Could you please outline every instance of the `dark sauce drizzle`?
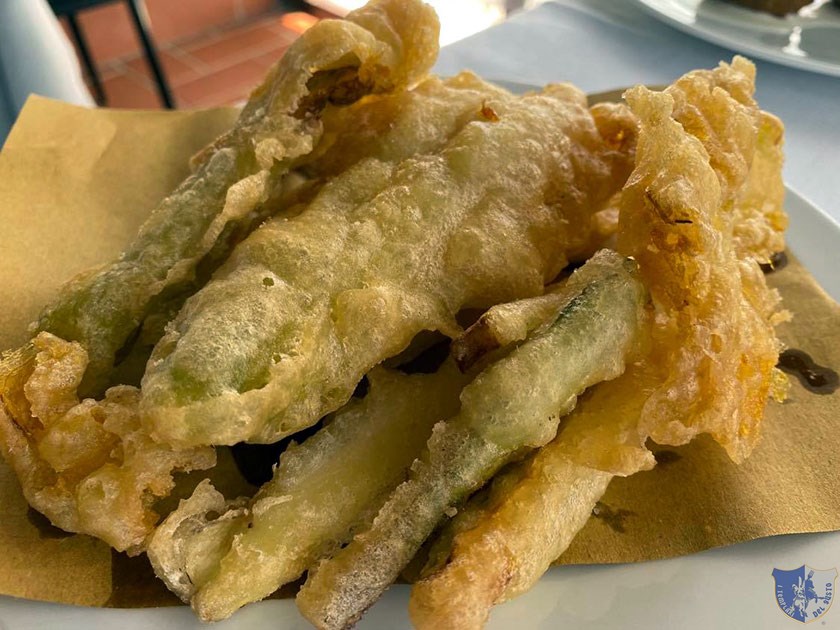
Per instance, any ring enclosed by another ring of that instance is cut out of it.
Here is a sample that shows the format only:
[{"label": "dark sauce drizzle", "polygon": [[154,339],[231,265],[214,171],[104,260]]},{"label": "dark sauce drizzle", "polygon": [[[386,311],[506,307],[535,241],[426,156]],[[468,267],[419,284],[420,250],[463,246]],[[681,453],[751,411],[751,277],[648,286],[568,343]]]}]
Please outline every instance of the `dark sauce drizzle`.
[{"label": "dark sauce drizzle", "polygon": [[654,452],[657,466],[661,467],[666,466],[677,462],[682,459],[682,456],[678,453],[674,451],[664,449]]},{"label": "dark sauce drizzle", "polygon": [[605,503],[598,501],[592,511],[592,516],[602,521],[614,531],[618,533],[626,533],[626,528],[625,522],[629,516],[635,516],[635,512],[622,508],[615,509]]},{"label": "dark sauce drizzle", "polygon": [[781,251],[782,252],[777,252],[772,255],[769,262],[760,265],[761,270],[766,274],[783,269],[788,263],[788,258],[785,252]]},{"label": "dark sauce drizzle", "polygon": [[804,351],[797,349],[787,349],[780,354],[778,364],[780,369],[797,377],[805,388],[814,393],[825,395],[834,393],[840,384],[840,375],[830,368],[819,365]]}]

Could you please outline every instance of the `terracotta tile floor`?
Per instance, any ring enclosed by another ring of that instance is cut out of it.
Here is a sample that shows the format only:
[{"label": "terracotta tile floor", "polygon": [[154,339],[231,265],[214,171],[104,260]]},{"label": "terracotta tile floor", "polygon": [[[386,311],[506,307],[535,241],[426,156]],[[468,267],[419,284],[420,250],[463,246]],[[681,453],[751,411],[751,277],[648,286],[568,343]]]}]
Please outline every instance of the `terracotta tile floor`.
[{"label": "terracotta tile floor", "polygon": [[[278,60],[298,35],[318,20],[314,16],[302,13],[268,13],[246,23],[226,28],[215,28],[191,40],[159,46],[159,55],[178,108],[201,108],[238,103],[247,98],[250,91],[262,78],[272,63]],[[162,106],[144,56],[133,56],[101,63],[99,69],[109,107],[132,108],[158,108]]]}]

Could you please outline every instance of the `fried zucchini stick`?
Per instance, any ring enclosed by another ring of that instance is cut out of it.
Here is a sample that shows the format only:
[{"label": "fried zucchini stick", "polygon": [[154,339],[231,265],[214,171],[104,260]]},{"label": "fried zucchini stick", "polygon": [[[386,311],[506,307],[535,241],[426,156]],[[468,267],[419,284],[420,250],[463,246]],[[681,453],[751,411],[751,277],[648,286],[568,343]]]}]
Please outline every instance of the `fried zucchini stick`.
[{"label": "fried zucchini stick", "polygon": [[347,401],[357,383],[373,366],[403,350],[420,330],[438,330],[453,337],[461,332],[454,318],[464,306],[482,307],[543,292],[544,284],[565,266],[569,252],[588,247],[592,214],[623,182],[632,159],[601,136],[581,92],[567,86],[554,86],[541,93],[518,97],[500,93],[485,102],[495,116],[475,116],[438,152],[413,157],[397,163],[372,159],[359,162],[326,184],[303,212],[292,218],[272,218],[238,245],[210,283],[189,299],[155,349],[142,382],[144,420],[155,439],[180,446],[274,441],[309,426]]},{"label": "fried zucchini stick", "polygon": [[659,383],[661,377],[642,362],[635,362],[619,378],[595,386],[582,397],[574,411],[565,419],[557,437],[525,461],[497,475],[489,489],[472,498],[461,512],[444,526],[429,549],[426,564],[412,590],[409,609],[413,623],[419,629],[444,628],[451,630],[477,629],[483,627],[492,606],[517,596],[528,590],[565,550],[590,517],[592,510],[614,475],[624,476],[652,468],[655,462],[639,426],[641,409],[651,388]]},{"label": "fried zucchini stick", "polygon": [[588,263],[562,282],[548,286],[544,295],[495,305],[489,309],[461,335],[452,342],[452,354],[455,360],[464,371],[468,370],[486,354],[526,339],[532,332],[556,320],[557,315],[582,288],[602,274],[614,264],[614,260],[607,256],[598,256],[591,259]]},{"label": "fried zucchini stick", "polygon": [[515,486],[499,508],[481,520],[479,524],[455,537],[451,559],[441,571],[421,580],[413,586],[409,603],[409,611],[413,625],[419,630],[443,628],[450,630],[479,630],[484,626],[492,606],[527,591],[568,546],[573,538],[588,520],[596,503],[606,490],[612,475],[602,471],[577,465],[562,455],[556,456],[548,444],[527,465],[527,478]]},{"label": "fried zucchini stick", "polygon": [[296,41],[253,93],[232,130],[208,147],[195,160],[196,171],[154,210],[128,249],[113,263],[74,278],[61,291],[55,301],[44,309],[36,325],[38,331],[47,331],[69,341],[79,341],[87,350],[90,362],[81,388],[84,395],[101,393],[117,355],[158,300],[190,283],[201,260],[210,253],[222,260],[234,241],[258,225],[274,209],[264,202],[282,186],[294,160],[311,153],[323,132],[319,114],[327,104],[349,104],[367,94],[391,91],[415,83],[433,64],[437,51],[438,21],[432,9],[418,0],[375,0],[342,20],[321,21]]},{"label": "fried zucchini stick", "polygon": [[480,373],[461,393],[461,411],[454,419],[437,424],[427,446],[428,452],[412,466],[410,478],[395,490],[367,530],[313,571],[296,599],[303,615],[319,628],[345,628],[355,622],[393,582],[445,514],[495,474],[510,459],[523,451],[544,445],[554,437],[560,418],[573,408],[578,394],[593,384],[619,376],[636,341],[643,320],[644,290],[636,276],[634,263],[605,250],[600,256],[614,259],[611,270],[588,284],[563,308],[553,324]]},{"label": "fried zucchini stick", "polygon": [[283,453],[273,477],[252,500],[227,503],[208,483],[201,487],[160,525],[150,541],[148,554],[157,574],[205,620],[220,620],[247,603],[266,597],[283,585],[298,578],[306,569],[350,539],[355,530],[368,523],[393,489],[404,479],[409,466],[420,453],[435,423],[458,412],[460,388],[469,380],[449,360],[434,374],[406,375],[377,367],[369,376],[371,389],[363,400],[353,400],[312,437]]}]

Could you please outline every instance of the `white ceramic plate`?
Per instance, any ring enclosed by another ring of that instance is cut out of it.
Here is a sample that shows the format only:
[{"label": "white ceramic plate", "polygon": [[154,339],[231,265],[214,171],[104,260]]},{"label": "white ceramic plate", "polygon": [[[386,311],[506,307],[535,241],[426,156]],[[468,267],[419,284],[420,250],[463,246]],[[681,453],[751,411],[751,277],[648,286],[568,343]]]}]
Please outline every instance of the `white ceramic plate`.
[{"label": "white ceramic plate", "polygon": [[840,8],[827,0],[820,0],[794,14],[781,18],[728,3],[723,0],[635,0],[653,15],[692,35],[751,56],[798,68],[840,77]]},{"label": "white ceramic plate", "polygon": [[[551,569],[529,593],[494,610],[488,629],[597,630],[638,628],[646,630],[705,630],[721,628],[790,630],[798,625],[778,608],[774,595],[773,568],[790,569],[806,564],[817,569],[840,568],[840,532],[773,537],[668,560],[623,565],[560,567]],[[199,622],[187,607],[125,610],[75,607],[0,597],[0,630],[33,630],[38,629],[89,630],[118,628],[122,630],[205,630],[210,627]],[[840,243],[840,226],[799,195],[788,188],[785,206],[791,218],[787,243],[834,299],[840,300],[840,276],[837,272]],[[268,628],[286,630],[311,628],[298,614],[292,600],[262,602],[244,608],[227,621],[212,625],[213,630],[244,630]],[[359,624],[361,630],[398,630],[411,628],[407,615],[408,586],[397,586],[388,591]],[[822,615],[820,628],[840,629],[840,605]]]}]

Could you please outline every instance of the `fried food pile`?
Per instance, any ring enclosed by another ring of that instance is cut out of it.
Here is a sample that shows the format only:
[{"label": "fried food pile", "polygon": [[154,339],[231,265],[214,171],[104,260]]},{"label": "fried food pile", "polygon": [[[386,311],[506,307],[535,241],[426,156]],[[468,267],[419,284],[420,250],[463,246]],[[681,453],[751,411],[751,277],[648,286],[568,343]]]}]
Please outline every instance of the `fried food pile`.
[{"label": "fried food pile", "polygon": [[[303,615],[319,628],[349,628],[399,577],[414,582],[409,611],[417,628],[481,628],[493,606],[527,590],[566,549],[613,478],[655,466],[647,441],[677,445],[708,432],[740,463],[755,446],[766,403],[784,396],[784,379],[775,369],[779,348],[773,327],[786,316],[758,266],[783,248],[782,124],[753,101],[755,68],[746,59],[687,74],[661,93],[633,87],[623,104],[587,105],[585,94],[565,83],[516,96],[467,72],[446,79],[427,75],[437,55],[437,16],[419,0],[374,0],[342,21],[322,21],[297,40],[252,95],[232,130],[194,157],[192,174],[153,211],[120,259],[67,283],[33,326],[32,342],[0,360],[0,445],[30,504],[66,531],[90,534],[129,554],[146,553],[158,576],[204,620],[218,620],[306,576],[296,600]],[[268,481],[252,496],[225,496],[206,478],[168,515],[160,504],[191,471],[211,471],[220,447],[284,443]]]}]

